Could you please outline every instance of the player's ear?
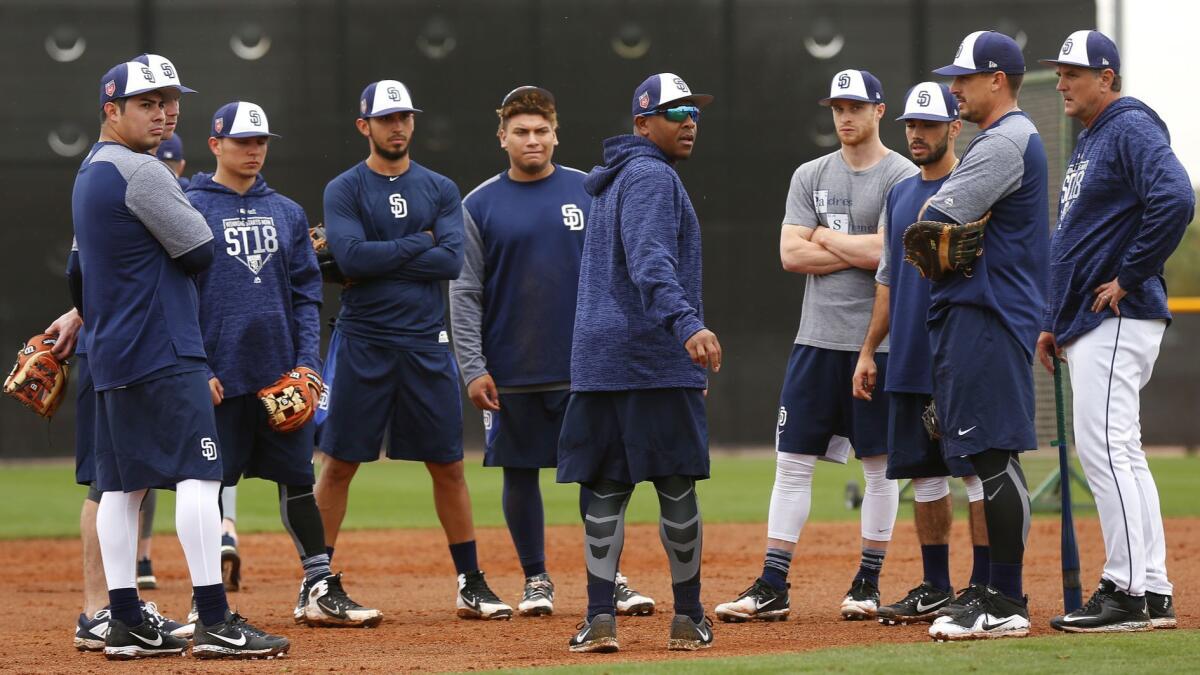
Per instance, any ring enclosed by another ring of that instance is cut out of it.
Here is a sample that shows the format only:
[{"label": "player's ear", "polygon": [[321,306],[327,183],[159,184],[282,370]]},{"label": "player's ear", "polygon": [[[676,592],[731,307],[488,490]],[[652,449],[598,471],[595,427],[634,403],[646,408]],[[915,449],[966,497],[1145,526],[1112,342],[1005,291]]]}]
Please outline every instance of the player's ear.
[{"label": "player's ear", "polygon": [[950,122],[949,129],[949,136],[952,141],[956,139],[959,135],[961,133],[962,125],[961,121],[956,119]]},{"label": "player's ear", "polygon": [[357,128],[361,135],[369,138],[370,134],[369,120],[362,118],[357,118],[355,122]]},{"label": "player's ear", "polygon": [[886,104],[881,102],[876,105],[876,117],[877,121],[882,119],[886,109]]},{"label": "player's ear", "polygon": [[210,149],[214,156],[219,157],[221,153],[220,152],[220,140],[215,137],[210,137],[208,140],[208,145]]}]

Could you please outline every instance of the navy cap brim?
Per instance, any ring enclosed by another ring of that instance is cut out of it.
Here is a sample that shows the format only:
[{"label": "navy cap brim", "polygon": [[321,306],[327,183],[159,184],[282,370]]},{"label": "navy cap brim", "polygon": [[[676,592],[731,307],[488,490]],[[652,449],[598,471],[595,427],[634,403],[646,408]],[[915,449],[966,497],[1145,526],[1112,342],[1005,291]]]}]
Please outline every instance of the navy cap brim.
[{"label": "navy cap brim", "polygon": [[985,72],[993,72],[997,69],[990,70],[986,69],[971,69],[951,64],[932,70],[934,74],[945,76],[955,76],[975,74]]},{"label": "navy cap brim", "polygon": [[224,134],[215,137],[219,138],[241,138],[264,137],[281,138],[281,136],[275,133],[245,132],[234,134]]},{"label": "navy cap brim", "polygon": [[390,108],[378,111],[368,115],[360,115],[360,118],[365,119],[384,116],[398,112],[424,112],[420,109],[405,107],[398,107],[394,108]]},{"label": "navy cap brim", "polygon": [[1116,70],[1111,65],[1107,66],[1093,66],[1087,65],[1055,59],[1051,59],[1039,59],[1038,63],[1048,66],[1056,66],[1060,65],[1100,71],[1108,69]]},{"label": "navy cap brim", "polygon": [[865,97],[850,95],[845,95],[843,96],[829,97],[818,100],[818,104],[824,106],[829,106],[835,100],[844,100],[871,103],[884,103],[883,99],[872,99]]},{"label": "navy cap brim", "polygon": [[182,93],[199,93],[195,90],[185,86],[179,85],[178,88]]},{"label": "navy cap brim", "polygon": [[903,121],[911,119],[947,123],[957,120],[958,118],[945,117],[937,115],[924,113],[912,113],[899,116],[894,121]]}]

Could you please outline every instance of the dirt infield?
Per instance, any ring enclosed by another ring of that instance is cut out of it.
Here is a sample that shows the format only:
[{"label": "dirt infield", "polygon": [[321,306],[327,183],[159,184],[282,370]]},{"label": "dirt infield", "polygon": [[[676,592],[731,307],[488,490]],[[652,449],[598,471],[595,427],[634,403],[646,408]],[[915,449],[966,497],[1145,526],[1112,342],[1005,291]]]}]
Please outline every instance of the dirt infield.
[{"label": "dirt infield", "polygon": [[[549,568],[559,587],[554,617],[496,622],[459,621],[453,614],[454,582],[443,534],[435,530],[347,532],[340,541],[335,568],[344,570],[351,596],[385,611],[385,622],[376,629],[310,629],[292,624],[291,613],[300,573],[291,541],[283,534],[246,535],[242,541],[244,589],[230,596],[232,603],[262,628],[289,636],[293,644],[291,657],[280,661],[200,664],[191,658],[141,661],[111,666],[124,671],[238,671],[248,668],[264,672],[397,671],[456,671],[563,664],[716,657],[882,642],[928,641],[925,626],[892,627],[839,621],[836,609],[857,564],[858,524],[808,524],[792,570],[792,621],[773,624],[717,624],[715,648],[701,654],[670,654],[664,650],[669,621],[670,582],[655,526],[629,527],[622,568],[638,588],[659,599],[660,614],[620,621],[621,653],[610,655],[571,655],[565,645],[585,607],[580,527],[553,527],[547,534]],[[107,667],[102,655],[75,652],[70,641],[81,600],[79,540],[24,540],[0,546],[0,562],[18,591],[0,626],[0,671],[82,672]],[[706,528],[703,601],[708,609],[740,592],[760,571],[764,525],[713,525]],[[1048,619],[1061,608],[1058,521],[1045,519],[1034,522],[1026,567],[1035,634],[1049,634]],[[1200,624],[1200,519],[1178,519],[1167,522],[1171,570],[1183,628]],[[183,618],[190,593],[181,551],[173,537],[155,539],[155,565],[161,588],[144,593],[170,615]],[[480,555],[494,590],[515,606],[523,583],[506,529],[487,529],[480,532]],[[919,553],[911,523],[900,523],[881,581],[886,602],[896,599],[921,577]],[[1101,567],[1102,547],[1096,519],[1077,520],[1086,587],[1092,585]],[[953,580],[962,585],[969,574],[970,550],[966,545],[966,524],[957,521],[952,547]]]}]

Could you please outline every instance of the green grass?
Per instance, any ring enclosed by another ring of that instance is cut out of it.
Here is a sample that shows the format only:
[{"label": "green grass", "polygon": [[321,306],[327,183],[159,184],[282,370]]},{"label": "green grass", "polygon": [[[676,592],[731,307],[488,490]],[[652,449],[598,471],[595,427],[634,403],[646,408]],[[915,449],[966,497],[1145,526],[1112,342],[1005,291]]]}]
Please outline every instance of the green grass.
[{"label": "green grass", "polygon": [[[76,536],[84,488],[74,484],[71,465],[11,465],[0,468],[0,491],[6,498],[0,502],[0,539]],[[354,479],[346,528],[378,528],[438,527],[428,475],[420,463],[382,461],[364,465]],[[706,522],[765,522],[775,463],[771,456],[715,456],[712,463],[713,479],[700,483],[699,492]],[[1151,465],[1159,484],[1164,516],[1200,516],[1200,500],[1193,499],[1194,486],[1200,484],[1200,458],[1165,457],[1151,459]],[[847,481],[862,482],[860,467],[853,460],[846,466],[820,462],[815,479],[812,518],[817,521],[856,520],[859,513],[845,509],[843,495]],[[238,501],[239,532],[281,531],[274,485],[262,480],[243,481]],[[504,525],[500,506],[501,470],[481,467],[478,457],[468,457],[467,468],[476,522],[483,527]],[[548,524],[578,524],[576,486],[554,484],[552,471],[544,471],[541,476]],[[639,486],[628,511],[630,522],[655,522],[659,511],[651,485]],[[1058,465],[1049,452],[1027,457],[1024,463],[1031,488]],[[173,530],[173,493],[164,490],[161,494],[155,530],[166,532]],[[910,517],[910,500],[902,499],[901,518]],[[1077,491],[1076,502],[1088,498]]]},{"label": "green grass", "polygon": [[1200,630],[1172,630],[1136,635],[1066,635],[972,643],[879,644],[862,647],[829,649],[793,654],[759,655],[743,657],[644,662],[590,666],[581,664],[568,667],[507,671],[545,675],[553,674],[646,673],[732,674],[817,672],[856,673],[886,672],[890,675],[979,672],[991,675],[1009,673],[1024,675],[1051,673],[1123,674],[1138,672],[1194,672],[1196,654],[1200,649]]}]

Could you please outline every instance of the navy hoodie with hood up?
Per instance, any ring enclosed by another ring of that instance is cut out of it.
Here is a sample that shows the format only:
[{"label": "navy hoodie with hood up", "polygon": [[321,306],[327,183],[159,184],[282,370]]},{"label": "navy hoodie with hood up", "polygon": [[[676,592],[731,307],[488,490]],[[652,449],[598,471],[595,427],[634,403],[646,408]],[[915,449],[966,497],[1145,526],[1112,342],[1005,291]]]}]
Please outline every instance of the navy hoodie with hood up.
[{"label": "navy hoodie with hood up", "polygon": [[185,194],[213,230],[216,246],[213,264],[197,278],[201,330],[211,372],[221,381],[226,398],[255,393],[298,365],[321,371],[319,351],[320,330],[321,276],[308,233],[308,221],[300,205],[270,188],[260,174],[244,196],[214,181],[211,174],[199,173],[193,177]]},{"label": "navy hoodie with hood up", "polygon": [[1095,288],[1116,278],[1128,294],[1119,304],[1122,318],[1170,320],[1163,266],[1181,240],[1194,212],[1195,198],[1189,177],[1171,149],[1167,126],[1153,110],[1136,98],[1122,97],[1111,103],[1079,137],[1077,147],[1065,175],[1060,200],[1058,225],[1051,242],[1050,286],[1041,329],[1053,333],[1060,347],[1096,327],[1105,319],[1116,315],[1107,306],[1099,313],[1091,312]]},{"label": "navy hoodie with hood up", "polygon": [[667,156],[648,139],[627,134],[604,141],[604,165],[592,168],[583,186],[594,197],[581,262],[571,361],[572,391],[618,391],[660,388],[706,388],[707,378],[704,369],[692,362],[683,344],[703,327],[701,248],[700,225],[687,192]]}]

